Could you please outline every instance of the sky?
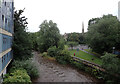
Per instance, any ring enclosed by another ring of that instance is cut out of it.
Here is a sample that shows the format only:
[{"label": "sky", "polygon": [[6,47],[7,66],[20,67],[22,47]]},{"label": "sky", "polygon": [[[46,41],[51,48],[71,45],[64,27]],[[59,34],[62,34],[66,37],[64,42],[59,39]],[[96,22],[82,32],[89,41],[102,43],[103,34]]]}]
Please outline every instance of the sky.
[{"label": "sky", "polygon": [[113,14],[114,16],[118,16],[118,1],[120,0],[14,0],[14,5],[16,10],[23,9],[25,8],[25,10],[23,14],[27,19],[28,17],[27,23],[28,21],[28,30],[26,31],[32,32],[36,32],[40,30],[39,25],[45,20],[52,20],[55,24],[56,22],[61,34],[74,32],[78,32],[81,33],[82,31],[82,22],[84,22],[84,29],[86,33],[87,31],[88,25],[88,21],[93,18],[100,17],[104,16],[102,15]]}]

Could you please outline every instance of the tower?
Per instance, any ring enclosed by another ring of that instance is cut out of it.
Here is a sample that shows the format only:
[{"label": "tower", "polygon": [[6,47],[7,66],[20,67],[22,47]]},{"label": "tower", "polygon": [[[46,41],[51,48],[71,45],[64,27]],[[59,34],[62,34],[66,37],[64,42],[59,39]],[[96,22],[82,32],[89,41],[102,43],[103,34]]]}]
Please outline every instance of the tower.
[{"label": "tower", "polygon": [[82,35],[84,35],[84,22],[82,22]]},{"label": "tower", "polygon": [[120,22],[120,0],[118,3],[118,19]]}]

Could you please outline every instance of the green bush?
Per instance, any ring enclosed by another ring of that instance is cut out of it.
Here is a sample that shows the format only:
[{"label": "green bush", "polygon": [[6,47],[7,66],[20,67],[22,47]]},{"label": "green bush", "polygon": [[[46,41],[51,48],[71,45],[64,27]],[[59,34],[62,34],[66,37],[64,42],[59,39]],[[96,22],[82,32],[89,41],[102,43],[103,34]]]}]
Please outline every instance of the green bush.
[{"label": "green bush", "polygon": [[56,46],[52,46],[54,47],[50,47],[47,51],[49,56],[54,57],[58,55],[57,51],[58,53],[58,48],[57,50]]},{"label": "green bush", "polygon": [[81,63],[75,62],[75,61],[71,63],[72,65],[73,66],[81,70],[85,70],[85,65]]},{"label": "green bush", "polygon": [[65,45],[64,47],[65,43],[65,42],[63,38],[62,37],[58,43],[58,49],[63,50],[65,49]]},{"label": "green bush", "polygon": [[120,67],[119,66],[120,62],[118,58],[117,59],[116,55],[110,53],[106,53],[105,55],[101,57],[102,59],[102,67],[106,69],[109,74],[115,74],[120,72]]},{"label": "green bush", "polygon": [[47,56],[47,52],[45,52],[41,54],[43,55],[41,56],[46,57]]},{"label": "green bush", "polygon": [[64,64],[70,63],[71,59],[70,53],[66,50],[61,50],[57,53],[56,58],[56,59],[59,63]]},{"label": "green bush", "polygon": [[92,70],[92,68],[87,66],[85,68],[85,72],[86,72],[91,74]]},{"label": "green bush", "polygon": [[12,64],[12,69],[9,71],[11,71],[18,68],[24,68],[32,79],[35,78],[37,78],[39,75],[39,73],[37,68],[35,64],[36,63],[31,60],[27,60],[25,61],[14,61]]},{"label": "green bush", "polygon": [[27,71],[24,69],[17,69],[13,70],[10,74],[6,74],[4,78],[3,84],[16,83],[28,83],[32,84],[32,83],[28,74],[27,75]]}]

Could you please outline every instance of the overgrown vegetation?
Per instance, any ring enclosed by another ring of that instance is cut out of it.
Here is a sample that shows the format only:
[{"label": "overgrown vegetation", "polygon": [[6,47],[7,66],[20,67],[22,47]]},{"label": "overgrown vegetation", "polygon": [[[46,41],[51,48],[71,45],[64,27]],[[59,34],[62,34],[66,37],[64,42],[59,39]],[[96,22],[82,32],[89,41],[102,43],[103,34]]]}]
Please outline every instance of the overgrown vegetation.
[{"label": "overgrown vegetation", "polygon": [[119,63],[120,65],[120,59],[117,58],[116,55],[110,53],[106,53],[105,55],[101,57],[102,59],[102,66],[106,71],[107,75],[105,75],[107,81],[115,82],[117,82],[115,83],[120,82],[119,79],[120,81],[119,75],[120,77],[120,68]]},{"label": "overgrown vegetation", "polygon": [[14,59],[21,60],[29,59],[32,55],[31,52],[31,48],[32,48],[30,39],[29,34],[30,33],[26,32],[27,24],[28,24],[26,20],[28,19],[24,17],[26,16],[21,16],[24,11],[25,10],[18,10],[20,11],[15,11],[14,14],[14,39],[12,48],[14,52],[13,53],[14,57],[13,55]]},{"label": "overgrown vegetation", "polygon": [[116,16],[110,15],[104,15],[104,16],[100,18],[96,18],[89,21],[88,32],[86,34],[87,43],[92,49],[94,51],[100,54],[104,54],[102,53],[107,52],[111,53],[113,49],[114,46],[116,49],[116,50],[120,50],[120,36],[119,38],[120,34],[120,23]]},{"label": "overgrown vegetation", "polygon": [[55,46],[57,47],[55,48],[58,48],[60,39],[61,39],[61,36],[58,28],[56,23],[53,23],[53,21],[51,19],[48,23],[47,20],[45,20],[40,26],[40,31],[38,33],[38,47],[40,52],[42,52],[42,53],[47,51],[50,47]]},{"label": "overgrown vegetation", "polygon": [[85,44],[85,39],[84,35],[81,34],[83,33],[79,33],[73,32],[75,33],[68,33],[67,35],[67,39],[66,37],[67,42],[75,42],[79,44]]},{"label": "overgrown vegetation", "polygon": [[32,84],[31,80],[28,74],[27,75],[27,71],[24,69],[14,69],[13,71],[12,69],[10,73],[5,75],[4,79],[3,84],[10,84],[17,83],[17,84],[21,83],[25,84],[23,83],[28,84]]},{"label": "overgrown vegetation", "polygon": [[15,69],[21,68],[26,70],[28,74],[31,78],[31,79],[35,79],[35,78],[39,77],[39,73],[35,62],[32,61],[32,59],[28,59],[30,60],[26,60],[20,61],[16,60],[12,63],[11,68],[12,66],[11,71]]},{"label": "overgrown vegetation", "polygon": [[55,56],[57,57],[55,57],[58,62],[62,64],[65,64],[70,63],[71,59],[72,59],[69,52],[66,50],[63,50],[59,51],[59,53]]},{"label": "overgrown vegetation", "polygon": [[[79,63],[75,61],[72,61],[71,64],[72,66],[77,68],[78,69],[86,72],[90,74],[98,79],[104,80],[105,79],[104,75],[106,74],[98,69],[93,68],[83,64],[81,61]],[[102,80],[102,82],[103,82],[103,81]]]},{"label": "overgrown vegetation", "polygon": [[52,46],[54,47],[50,47],[47,51],[49,56],[54,57],[58,55],[59,51],[60,50],[55,47],[57,46]]},{"label": "overgrown vegetation", "polygon": [[78,45],[78,43],[76,42],[71,41],[67,41],[67,43],[66,44],[73,49],[73,47]]},{"label": "overgrown vegetation", "polygon": [[108,53],[105,54],[105,55],[101,57],[102,59],[102,67],[106,69],[106,71],[110,73],[111,74],[113,74],[120,73],[120,68],[119,63],[120,65],[120,59],[116,57],[116,55]]},{"label": "overgrown vegetation", "polygon": [[53,47],[49,48],[48,51],[48,56],[55,57],[57,62],[62,63],[60,64],[65,64],[70,63],[71,57],[69,52],[67,51],[69,50],[64,50],[66,49],[62,50],[60,49],[55,47],[54,45]]}]

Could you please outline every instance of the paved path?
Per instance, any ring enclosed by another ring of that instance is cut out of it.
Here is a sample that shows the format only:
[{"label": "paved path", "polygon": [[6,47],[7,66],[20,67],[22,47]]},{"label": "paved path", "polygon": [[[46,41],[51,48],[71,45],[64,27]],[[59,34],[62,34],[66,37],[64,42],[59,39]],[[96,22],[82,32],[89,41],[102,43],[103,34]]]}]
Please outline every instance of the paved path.
[{"label": "paved path", "polygon": [[37,79],[32,81],[35,82],[91,82],[95,81],[93,82],[98,82],[98,81],[89,75],[81,71],[77,71],[77,70],[73,68],[68,65],[63,65],[59,64],[53,60],[49,60],[44,58],[40,56],[39,55],[37,52],[32,53],[34,54],[33,62],[34,61],[38,62],[37,63],[38,69],[39,69],[40,77]]}]

